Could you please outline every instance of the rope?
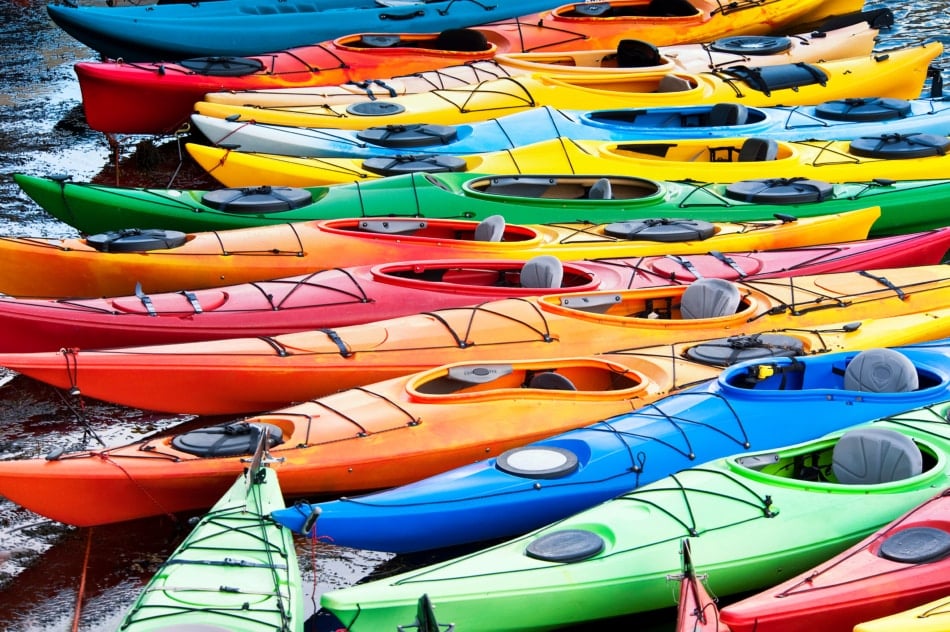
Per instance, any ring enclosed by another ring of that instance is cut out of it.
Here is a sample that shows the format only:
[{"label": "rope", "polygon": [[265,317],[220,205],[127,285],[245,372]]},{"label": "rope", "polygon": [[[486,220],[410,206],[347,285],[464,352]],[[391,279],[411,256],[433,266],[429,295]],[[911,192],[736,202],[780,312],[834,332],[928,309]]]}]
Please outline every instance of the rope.
[{"label": "rope", "polygon": [[87,532],[87,538],[82,569],[78,591],[72,628],[73,632],[78,630],[80,619],[85,586],[91,547],[93,529],[90,527]]}]

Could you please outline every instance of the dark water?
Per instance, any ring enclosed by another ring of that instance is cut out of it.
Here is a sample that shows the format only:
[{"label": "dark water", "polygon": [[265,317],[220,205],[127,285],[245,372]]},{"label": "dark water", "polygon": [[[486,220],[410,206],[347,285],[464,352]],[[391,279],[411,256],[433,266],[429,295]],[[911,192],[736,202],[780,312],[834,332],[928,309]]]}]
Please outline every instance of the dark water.
[{"label": "dark water", "polygon": [[[47,216],[12,184],[11,172],[40,174],[67,173],[77,180],[119,181],[123,184],[165,186],[175,172],[174,186],[207,186],[211,183],[190,164],[180,165],[176,142],[165,138],[152,153],[153,142],[140,138],[118,138],[116,146],[85,126],[72,63],[95,58],[94,53],[65,35],[48,18],[42,0],[0,0],[0,153],[0,235],[75,236],[77,231]],[[141,587],[189,528],[186,522],[164,518],[91,529],[77,529],[54,523],[0,499],[0,560],[0,593],[0,631],[113,630]],[[0,460],[45,455],[51,448],[109,445],[125,442],[180,424],[198,425],[209,420],[139,411],[72,397],[44,385],[0,371]],[[387,572],[424,561],[318,545],[299,539],[297,545],[306,582],[305,602],[308,615],[315,613],[321,592],[351,584],[377,569]],[[950,48],[948,0],[869,2],[868,8],[891,7],[898,23],[881,40],[879,48],[939,38]],[[670,612],[606,625],[598,629],[670,628]],[[335,623],[324,616],[313,616],[307,629],[333,629]],[[160,167],[142,173],[142,153],[165,160]],[[950,72],[947,53],[938,62]]]}]

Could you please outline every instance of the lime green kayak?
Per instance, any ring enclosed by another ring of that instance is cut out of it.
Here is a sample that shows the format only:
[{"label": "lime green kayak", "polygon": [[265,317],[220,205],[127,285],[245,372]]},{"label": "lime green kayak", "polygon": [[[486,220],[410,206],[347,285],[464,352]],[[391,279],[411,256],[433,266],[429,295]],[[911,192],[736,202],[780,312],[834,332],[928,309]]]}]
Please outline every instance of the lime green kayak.
[{"label": "lime green kayak", "polygon": [[287,222],[355,217],[402,216],[481,220],[501,213],[511,225],[584,221],[607,222],[670,217],[716,221],[741,221],[771,219],[777,212],[805,218],[880,205],[882,214],[872,228],[871,237],[927,230],[946,225],[943,209],[950,204],[950,179],[893,181],[878,180],[834,185],[816,180],[792,179],[749,180],[728,184],[713,184],[689,181],[655,181],[634,177],[561,175],[539,176],[496,176],[453,172],[399,175],[348,184],[305,188],[287,187],[255,187],[222,189],[211,191],[111,187],[98,184],[16,174],[14,178],[30,197],[55,217],[87,234],[134,228],[192,232],[267,225]]},{"label": "lime green kayak", "polygon": [[304,619],[301,589],[302,583],[291,532],[269,519],[270,512],[284,505],[276,472],[266,467],[252,466],[236,480],[229,490],[200,521],[149,582],[129,611],[118,629],[125,632],[135,632],[177,629],[226,630],[233,632],[291,632],[302,629]]},{"label": "lime green kayak", "polygon": [[[694,564],[708,574],[709,593],[722,596],[761,588],[782,581],[834,555],[950,486],[950,402],[911,411],[778,450],[738,455],[682,471],[529,534],[484,550],[426,567],[324,594],[321,605],[336,615],[351,632],[390,630],[413,623],[420,597],[426,594],[439,621],[469,632],[534,631],[675,606],[677,592],[667,578],[681,572],[680,547],[683,538],[690,538]],[[775,423],[795,423],[776,414]],[[650,468],[649,460],[637,467]],[[659,423],[676,424],[673,418]]]}]

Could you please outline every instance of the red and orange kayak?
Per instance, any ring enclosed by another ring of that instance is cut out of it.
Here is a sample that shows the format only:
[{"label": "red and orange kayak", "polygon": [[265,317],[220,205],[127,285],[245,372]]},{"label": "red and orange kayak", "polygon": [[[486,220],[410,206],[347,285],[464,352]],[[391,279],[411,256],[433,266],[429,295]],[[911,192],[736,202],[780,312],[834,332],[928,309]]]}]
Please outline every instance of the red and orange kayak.
[{"label": "red and orange kayak", "polygon": [[331,496],[405,484],[448,469],[497,456],[507,449],[635,409],[665,394],[717,376],[724,365],[737,360],[869,348],[882,345],[894,330],[921,335],[920,321],[898,318],[866,321],[859,327],[828,326],[810,332],[798,328],[730,339],[719,338],[665,346],[643,346],[604,356],[511,361],[459,362],[332,394],[280,410],[221,425],[180,430],[122,446],[56,455],[52,458],[0,462],[0,494],[39,514],[70,524],[88,526],[208,507],[242,468],[260,432],[268,432],[271,467],[279,473],[283,490],[289,496]]},{"label": "red and orange kayak", "polygon": [[205,289],[87,299],[26,299],[0,295],[0,352],[53,351],[67,346],[80,349],[159,344],[286,333],[320,328],[345,326],[432,310],[476,304],[506,298],[603,290],[616,290],[686,283],[706,277],[745,280],[939,263],[950,248],[950,227],[918,233],[829,245],[770,250],[561,262],[546,255],[529,262],[506,260],[462,261],[411,261],[326,270],[286,278]]},{"label": "red and orange kayak", "polygon": [[[950,589],[950,491],[945,490],[860,542],[818,566],[769,589],[723,608],[720,618],[732,632],[790,632],[810,628],[818,630],[849,630],[864,621],[885,616],[945,597]],[[932,422],[944,426],[948,421],[934,410]]]},{"label": "red and orange kayak", "polygon": [[[915,325],[892,329],[889,345],[950,336],[950,319],[935,317],[950,308],[950,266],[939,265],[737,282],[707,278],[684,286],[664,286],[634,290],[560,294],[486,302],[476,306],[446,309],[357,325],[270,336],[163,345],[90,350],[64,349],[54,352],[0,354],[0,365],[47,383],[91,397],[137,408],[197,414],[227,414],[268,410],[340,390],[412,373],[453,361],[481,361],[516,358],[537,359],[606,353],[649,343],[656,345],[798,327],[804,330],[827,325],[916,314]],[[702,310],[689,306],[696,300],[702,301]],[[895,340],[903,335],[913,335],[913,340]]]},{"label": "red and orange kayak", "polygon": [[609,257],[627,257],[783,248],[827,243],[831,234],[837,242],[864,239],[880,213],[879,206],[855,211],[797,219],[784,215],[775,220],[713,223],[696,220],[652,219],[607,224],[569,223],[534,225],[508,225],[499,214],[481,222],[427,218],[357,218],[283,224],[244,229],[185,234],[174,231],[119,231],[69,239],[0,238],[0,292],[18,297],[96,297],[134,294],[137,288],[149,293],[212,287],[311,273],[317,270],[409,260],[464,259],[510,259],[523,261],[548,254],[563,261]]},{"label": "red and orange kayak", "polygon": [[[533,71],[536,64],[535,51],[565,52],[601,50],[597,64],[617,69],[619,41],[639,36],[618,30],[598,32],[599,27],[624,18],[595,18],[582,22],[586,35],[581,39],[540,22],[516,22],[518,29],[510,30],[504,23],[438,33],[358,34],[268,54],[245,57],[203,57],[174,62],[131,62],[116,60],[78,62],[74,68],[79,81],[86,120],[93,129],[108,133],[139,134],[169,134],[180,130],[187,123],[195,102],[202,100],[206,93],[223,91],[278,90],[345,84],[357,91],[391,83],[386,79],[431,71],[433,86],[451,87],[456,82],[474,83],[467,71],[481,72],[481,79]],[[734,35],[712,47],[702,44],[679,44],[660,47],[656,61],[639,60],[645,70],[698,72],[738,64],[766,65],[864,55],[870,53],[880,26],[894,22],[886,11],[854,14],[854,24],[834,24],[835,28],[782,37],[771,44],[765,36],[749,42],[737,41]],[[527,57],[500,64],[489,63],[500,53],[528,53]],[[713,39],[725,33],[709,30]],[[638,35],[656,41],[648,33]],[[578,70],[564,65],[565,72]],[[778,42],[789,44],[783,51]]]}]

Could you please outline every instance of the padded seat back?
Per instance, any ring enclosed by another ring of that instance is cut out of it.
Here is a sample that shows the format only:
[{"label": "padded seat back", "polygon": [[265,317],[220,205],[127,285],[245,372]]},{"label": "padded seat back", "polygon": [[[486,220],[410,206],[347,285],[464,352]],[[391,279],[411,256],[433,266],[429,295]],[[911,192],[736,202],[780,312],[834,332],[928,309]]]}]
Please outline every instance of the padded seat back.
[{"label": "padded seat back", "polygon": [[568,390],[573,391],[577,390],[573,383],[569,379],[562,375],[551,371],[545,371],[534,375],[530,380],[528,386],[530,388],[552,390]]},{"label": "padded seat back", "polygon": [[682,296],[680,307],[682,318],[687,319],[698,319],[720,317],[736,313],[741,300],[738,288],[732,283],[726,280],[717,278],[705,278],[697,280],[687,287]]},{"label": "padded seat back", "polygon": [[657,93],[675,92],[691,90],[693,86],[689,81],[674,74],[667,74],[662,77],[658,83],[657,88]]},{"label": "padded seat back", "polygon": [[915,476],[922,472],[922,454],[911,438],[896,431],[885,428],[869,427],[852,430],[842,435],[833,449],[832,470],[838,482],[845,484],[857,484],[864,485],[894,482]]},{"label": "padded seat back", "polygon": [[503,216],[499,215],[492,215],[479,222],[474,231],[474,237],[475,241],[500,242],[505,230],[505,220]]},{"label": "padded seat back", "polygon": [[613,198],[611,181],[607,178],[600,178],[591,186],[587,193],[588,199],[601,199],[608,200]]},{"label": "padded seat back", "polygon": [[755,162],[776,160],[778,153],[778,144],[774,139],[756,138],[749,138],[744,141],[739,153],[738,158],[738,162]]},{"label": "padded seat back", "polygon": [[551,255],[541,255],[528,260],[523,266],[520,275],[520,283],[523,288],[559,288],[563,279],[563,266],[560,260]]},{"label": "padded seat back", "polygon": [[708,116],[708,124],[711,126],[725,126],[742,125],[748,122],[748,111],[747,107],[741,104],[733,103],[716,103],[710,110]]},{"label": "padded seat back", "polygon": [[919,387],[919,377],[913,362],[905,355],[893,349],[883,348],[875,348],[860,352],[846,366],[844,378],[844,389],[880,393],[892,393],[913,391]]}]

